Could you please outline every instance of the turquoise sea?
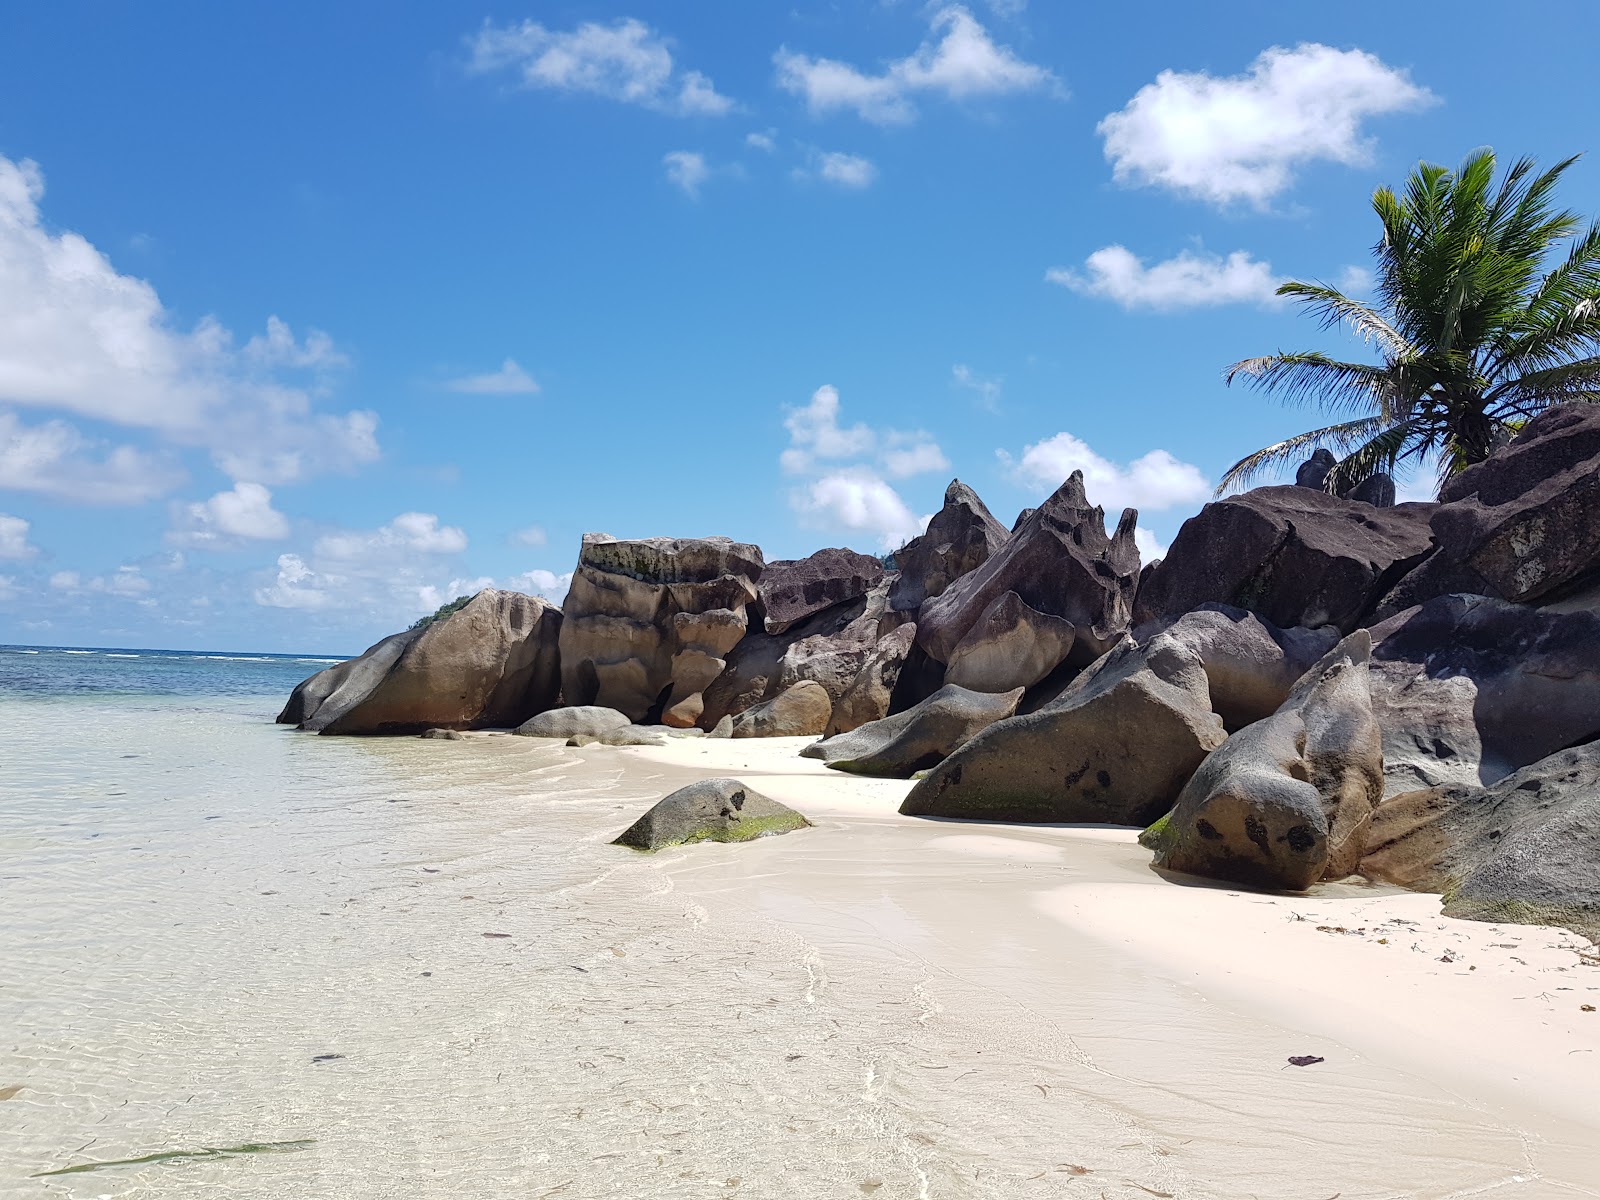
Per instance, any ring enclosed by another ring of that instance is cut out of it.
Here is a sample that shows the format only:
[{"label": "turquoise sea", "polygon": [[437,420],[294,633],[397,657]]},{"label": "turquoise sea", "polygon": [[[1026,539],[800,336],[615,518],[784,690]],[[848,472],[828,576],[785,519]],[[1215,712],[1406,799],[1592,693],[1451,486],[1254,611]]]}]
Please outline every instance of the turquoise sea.
[{"label": "turquoise sea", "polygon": [[332,656],[115,648],[97,648],[0,645],[0,695],[53,696],[286,696],[298,681],[342,659]]}]

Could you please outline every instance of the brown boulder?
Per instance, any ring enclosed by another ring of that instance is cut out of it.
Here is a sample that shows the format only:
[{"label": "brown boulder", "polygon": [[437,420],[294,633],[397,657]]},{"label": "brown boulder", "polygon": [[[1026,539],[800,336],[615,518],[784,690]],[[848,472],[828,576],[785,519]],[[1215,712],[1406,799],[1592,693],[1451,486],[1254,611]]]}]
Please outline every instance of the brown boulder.
[{"label": "brown boulder", "polygon": [[913,643],[916,628],[914,623],[898,627],[879,639],[851,682],[835,700],[826,733],[830,736],[851,731],[869,722],[879,720],[889,714],[893,695],[904,663]]},{"label": "brown boulder", "polygon": [[1000,695],[947,685],[911,709],[803,748],[801,756],[820,759],[832,768],[855,774],[904,778],[933,767],[994,722],[1012,716],[1024,692],[1020,687]]},{"label": "brown boulder", "polygon": [[[515,726],[558,702],[560,687],[557,643],[562,624],[562,611],[542,598],[486,588],[462,608],[424,627],[403,644],[389,638],[369,652],[368,668],[352,666],[343,685],[308,717],[301,727],[327,734],[419,734],[431,729],[468,729]],[[400,653],[388,657],[396,644]],[[387,659],[387,668],[375,669]]]},{"label": "brown boulder", "polygon": [[992,602],[952,651],[944,677],[947,683],[983,692],[1004,692],[1016,688],[1027,688],[1041,681],[1067,659],[1076,639],[1076,628],[1071,621],[1035,610],[1013,591],[1006,591]]},{"label": "brown boulder", "polygon": [[783,633],[804,619],[838,605],[864,598],[883,580],[886,572],[878,558],[843,548],[827,548],[800,560],[782,560],[768,563],[760,576],[759,593],[764,607],[766,632],[773,634]]},{"label": "brown boulder", "polygon": [[733,738],[766,737],[818,736],[825,731],[832,709],[832,700],[825,688],[815,681],[801,680],[771,698],[733,717]]}]

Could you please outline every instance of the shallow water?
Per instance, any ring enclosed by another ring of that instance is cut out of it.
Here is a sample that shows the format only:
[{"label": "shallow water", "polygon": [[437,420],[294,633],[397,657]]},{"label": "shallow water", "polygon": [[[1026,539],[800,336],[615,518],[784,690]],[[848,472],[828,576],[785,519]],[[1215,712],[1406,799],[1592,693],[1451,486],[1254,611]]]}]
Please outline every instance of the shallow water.
[{"label": "shallow water", "polygon": [[[872,816],[749,845],[641,856],[606,843],[682,774],[617,751],[581,754],[524,739],[329,739],[269,725],[279,697],[89,696],[0,700],[6,743],[0,767],[0,1071],[0,1137],[0,1195],[35,1197],[757,1197],[1310,1196],[1591,1195],[1592,1130],[1528,1121],[1386,1065],[1337,1052],[1319,1073],[1282,1070],[1285,1054],[1327,1051],[1326,1039],[1225,1006],[1035,912],[1026,899],[1075,880],[1145,879],[1141,858],[1122,845],[1066,841],[1062,831],[986,829]],[[94,1167],[180,1151],[189,1156]]]}]

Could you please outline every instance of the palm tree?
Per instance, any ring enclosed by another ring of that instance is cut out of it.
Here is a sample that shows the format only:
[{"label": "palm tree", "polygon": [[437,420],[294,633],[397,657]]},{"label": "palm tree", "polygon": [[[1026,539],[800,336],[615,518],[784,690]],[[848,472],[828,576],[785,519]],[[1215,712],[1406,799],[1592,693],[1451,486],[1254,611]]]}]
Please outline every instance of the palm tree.
[{"label": "palm tree", "polygon": [[[1388,186],[1375,190],[1371,202],[1384,231],[1376,247],[1375,303],[1366,305],[1325,284],[1287,281],[1276,292],[1302,302],[1326,328],[1345,326],[1376,347],[1382,363],[1342,362],[1319,352],[1279,353],[1236,362],[1224,373],[1295,401],[1349,414],[1351,419],[1278,442],[1240,460],[1222,478],[1218,493],[1321,447],[1343,456],[1324,485],[1341,493],[1380,469],[1393,474],[1398,464],[1438,458],[1440,481],[1483,459],[1541,409],[1566,401],[1600,401],[1600,223],[1583,232],[1579,215],[1551,207],[1555,185],[1577,156],[1535,176],[1532,159],[1519,159],[1494,187],[1494,152],[1480,148],[1453,173],[1435,164],[1419,164],[1399,196]],[[1571,241],[1564,260],[1546,269],[1561,243]]]}]

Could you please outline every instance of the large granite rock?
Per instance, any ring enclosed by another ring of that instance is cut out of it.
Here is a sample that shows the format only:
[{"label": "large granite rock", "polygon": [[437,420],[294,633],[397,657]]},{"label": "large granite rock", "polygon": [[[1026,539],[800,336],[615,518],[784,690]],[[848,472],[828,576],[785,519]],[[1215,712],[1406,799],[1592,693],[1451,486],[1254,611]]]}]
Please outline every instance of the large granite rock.
[{"label": "large granite rock", "polygon": [[1105,533],[1103,510],[1088,503],[1081,472],[1076,472],[979,567],[952,583],[942,594],[924,604],[919,615],[917,641],[935,661],[950,664],[962,642],[1009,591],[1037,614],[1060,618],[1075,627],[1074,654],[1084,664],[1108,650],[1128,628],[1141,564],[1133,536],[1138,513],[1126,509],[1113,537]]},{"label": "large granite rock", "polygon": [[813,680],[802,680],[786,688],[773,697],[740,713],[733,718],[732,734],[733,738],[815,736],[824,732],[831,714],[833,701],[824,687]]},{"label": "large granite rock", "polygon": [[1234,734],[1200,766],[1184,788],[1172,812],[1140,837],[1156,851],[1155,866],[1253,886],[1302,890],[1321,879],[1343,877],[1355,869],[1366,846],[1367,829],[1382,791],[1382,743],[1370,700],[1367,667],[1372,639],[1365,630],[1350,635],[1305,675],[1277,713]]},{"label": "large granite rock", "polygon": [[1600,942],[1600,743],[1590,743],[1532,763],[1487,789],[1467,785],[1443,786],[1401,794],[1383,802],[1375,813],[1361,870],[1373,879],[1445,895],[1444,914],[1469,919],[1565,926]]},{"label": "large granite rock", "polygon": [[838,605],[865,598],[885,577],[886,572],[878,558],[842,548],[828,548],[799,560],[782,560],[768,563],[760,577],[759,591],[765,612],[765,628],[768,633],[781,634],[806,618]]},{"label": "large granite rock", "polygon": [[907,778],[936,765],[991,724],[1013,715],[1024,693],[1021,687],[999,695],[947,685],[911,709],[803,748],[801,756],[820,759],[832,768],[856,774]]},{"label": "large granite rock", "polygon": [[550,710],[536,715],[514,729],[513,733],[522,736],[563,739],[580,736],[599,737],[604,734],[631,725],[629,718],[617,710],[599,706],[568,706]]},{"label": "large granite rock", "polygon": [[296,686],[275,722],[300,726],[311,720],[325,704],[330,705],[330,714],[347,710],[366,696],[392,667],[405,648],[420,635],[422,629],[409,629],[387,637],[370,647],[361,655],[329,667],[309,677]]},{"label": "large granite rock", "polygon": [[557,643],[562,626],[562,611],[542,598],[486,588],[462,608],[420,629],[380,642],[354,663],[346,664],[337,686],[302,722],[302,728],[327,734],[420,734],[432,728],[463,729],[516,725],[557,702],[560,690]]},{"label": "large granite rock", "polygon": [[1428,522],[1435,505],[1409,504],[1380,508],[1294,485],[1260,488],[1211,503],[1183,525],[1162,561],[1145,574],[1134,609],[1136,626],[1170,620],[1212,601],[1252,611],[1279,628],[1333,626],[1346,634],[1362,624],[1394,582],[1432,549],[1432,534]]},{"label": "large granite rock", "polygon": [[893,611],[915,614],[926,600],[940,595],[957,579],[981,566],[1008,537],[1008,530],[996,520],[973,490],[954,479],[946,489],[942,509],[932,517],[926,530],[895,553],[895,565],[900,574],[890,594],[889,606]]},{"label": "large granite rock", "polygon": [[1143,648],[1127,639],[1091,666],[1055,701],[1036,712],[995,722],[943,761],[914,787],[900,808],[906,814],[996,820],[1146,824],[1170,808],[1189,776],[1226,737],[1221,721],[1209,709],[1206,673],[1194,652],[1176,640],[1159,635]]},{"label": "large granite rock", "polygon": [[614,707],[635,721],[657,718],[679,728],[699,723],[705,690],[723,671],[727,654],[741,641],[748,625],[747,606],[755,599],[764,564],[759,548],[722,538],[621,540],[593,532],[584,536],[579,563],[568,595],[560,645],[563,695],[570,705]]},{"label": "large granite rock", "polygon": [[916,628],[913,623],[895,628],[878,640],[851,682],[835,700],[826,731],[828,736],[845,733],[888,715],[903,665],[912,647]]},{"label": "large granite rock", "polygon": [[1379,612],[1383,617],[1441,595],[1462,591],[1523,603],[1547,604],[1591,583],[1600,572],[1600,411],[1597,405],[1578,403],[1552,408],[1532,419],[1509,445],[1448,481],[1440,491],[1440,504],[1430,519],[1438,550],[1396,585]]},{"label": "large granite rock", "polygon": [[952,650],[944,677],[947,683],[978,691],[1004,692],[1014,688],[1027,688],[1042,680],[1067,659],[1076,639],[1076,626],[1069,620],[1033,609],[1015,591],[1006,591],[993,601]]},{"label": "large granite rock", "polygon": [[1158,632],[1184,645],[1197,656],[1207,676],[1210,706],[1230,733],[1271,715],[1285,702],[1299,679],[1340,641],[1334,627],[1280,629],[1245,610],[1215,603],[1206,605],[1163,626],[1136,631],[1142,647],[1150,645]]},{"label": "large granite rock", "polygon": [[795,831],[811,824],[803,815],[757,792],[734,778],[711,778],[695,782],[664,797],[615,840],[615,844],[646,851],[703,841],[738,842]]},{"label": "large granite rock", "polygon": [[1384,732],[1386,789],[1390,795],[1439,784],[1486,785],[1569,746],[1600,737],[1600,615],[1590,612],[1558,613],[1480,596],[1458,594],[1436,598],[1373,626],[1372,696],[1375,714]]}]

